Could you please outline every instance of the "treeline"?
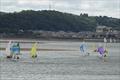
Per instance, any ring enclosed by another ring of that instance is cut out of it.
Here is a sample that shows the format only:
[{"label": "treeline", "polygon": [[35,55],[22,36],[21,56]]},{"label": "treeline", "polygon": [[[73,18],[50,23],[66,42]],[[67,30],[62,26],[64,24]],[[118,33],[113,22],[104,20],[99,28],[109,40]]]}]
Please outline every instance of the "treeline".
[{"label": "treeline", "polygon": [[23,31],[32,30],[37,30],[54,31],[71,31],[75,32],[84,31],[95,31],[96,26],[99,25],[103,25],[107,26],[112,27],[115,29],[116,29],[120,30],[120,19],[113,18],[105,16],[101,17],[103,16],[96,17],[98,16],[88,16],[88,14],[83,14],[77,15],[65,13],[60,12],[56,11],[45,10],[41,11],[26,10],[26,11],[24,10],[20,12],[8,13],[0,12],[0,32],[18,32],[20,30],[25,30]]}]

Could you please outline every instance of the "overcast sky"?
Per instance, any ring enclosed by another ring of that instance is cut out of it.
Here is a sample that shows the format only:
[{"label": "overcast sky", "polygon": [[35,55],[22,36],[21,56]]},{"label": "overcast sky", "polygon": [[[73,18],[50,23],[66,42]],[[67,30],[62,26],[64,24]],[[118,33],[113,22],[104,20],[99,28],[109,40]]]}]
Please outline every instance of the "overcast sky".
[{"label": "overcast sky", "polygon": [[54,10],[65,12],[71,13],[79,15],[81,13],[87,13],[91,16],[99,16],[99,15],[112,17],[119,18],[120,18],[120,0],[0,0],[0,11],[7,12],[11,12],[25,10],[47,10],[49,9],[49,5],[51,5],[51,9]]}]

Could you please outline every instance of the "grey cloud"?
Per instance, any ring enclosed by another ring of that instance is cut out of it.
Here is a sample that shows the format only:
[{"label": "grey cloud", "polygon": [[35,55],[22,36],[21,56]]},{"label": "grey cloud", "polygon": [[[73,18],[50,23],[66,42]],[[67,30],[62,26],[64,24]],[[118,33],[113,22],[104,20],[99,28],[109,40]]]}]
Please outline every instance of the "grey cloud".
[{"label": "grey cloud", "polygon": [[[87,13],[91,15],[95,15],[93,16],[100,15],[104,15],[109,16],[116,17],[120,18],[119,16],[120,12],[120,1],[118,0],[50,0],[50,3],[52,7],[52,9],[57,10],[64,12],[68,12],[76,14],[78,14],[79,16],[80,12]],[[19,5],[18,0],[1,0],[1,11],[9,11],[7,12],[15,11],[19,11],[25,9],[30,9],[37,10],[48,9],[49,5],[48,2],[46,5],[36,4],[38,5],[29,3],[24,4],[20,4]],[[27,0],[29,1],[31,0]]]},{"label": "grey cloud", "polygon": [[14,6],[18,3],[17,2],[16,0],[0,0],[1,5],[0,3],[1,7],[4,6],[4,7],[9,6]]}]

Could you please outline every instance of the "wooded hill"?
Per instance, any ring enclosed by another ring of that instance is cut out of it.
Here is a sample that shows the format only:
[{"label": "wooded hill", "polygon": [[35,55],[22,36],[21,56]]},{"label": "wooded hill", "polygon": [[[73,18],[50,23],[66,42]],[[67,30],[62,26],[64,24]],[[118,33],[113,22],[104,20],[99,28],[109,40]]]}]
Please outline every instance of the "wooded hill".
[{"label": "wooded hill", "polygon": [[20,12],[8,13],[0,12],[0,32],[18,32],[20,30],[25,30],[23,31],[32,30],[37,30],[54,31],[71,31],[75,32],[84,31],[95,31],[96,26],[99,25],[104,25],[109,27],[113,27],[115,29],[120,30],[120,19],[104,16],[88,16],[88,14],[83,14],[77,15],[66,13],[61,12],[57,11],[46,10],[38,11],[28,10],[24,10]]}]

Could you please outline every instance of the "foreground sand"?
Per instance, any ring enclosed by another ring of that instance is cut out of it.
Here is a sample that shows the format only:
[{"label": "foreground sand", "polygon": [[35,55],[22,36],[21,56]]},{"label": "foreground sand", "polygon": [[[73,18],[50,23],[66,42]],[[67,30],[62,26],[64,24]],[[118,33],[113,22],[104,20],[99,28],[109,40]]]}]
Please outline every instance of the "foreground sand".
[{"label": "foreground sand", "polygon": [[[120,80],[120,52],[119,47],[120,49],[120,43],[112,43],[108,44],[108,48],[110,52],[107,58],[106,57],[106,62],[105,62],[99,58],[97,54],[91,51],[91,52],[90,56],[83,56],[79,51],[79,46],[80,42],[69,42],[63,41],[65,42],[53,41],[48,41],[44,42],[40,42],[39,47],[39,48],[50,49],[73,49],[70,51],[38,51],[38,58],[34,60],[31,59],[29,55],[29,51],[22,51],[21,59],[18,61],[16,61],[5,59],[4,49],[3,51],[0,51],[0,80]],[[28,44],[21,44],[21,47],[24,48],[29,48],[31,47],[31,43],[26,43]],[[88,43],[89,50],[90,49],[92,49],[92,45],[96,43]],[[3,48],[6,47],[6,43],[1,43],[1,44]],[[75,51],[72,51],[73,50]]]}]

